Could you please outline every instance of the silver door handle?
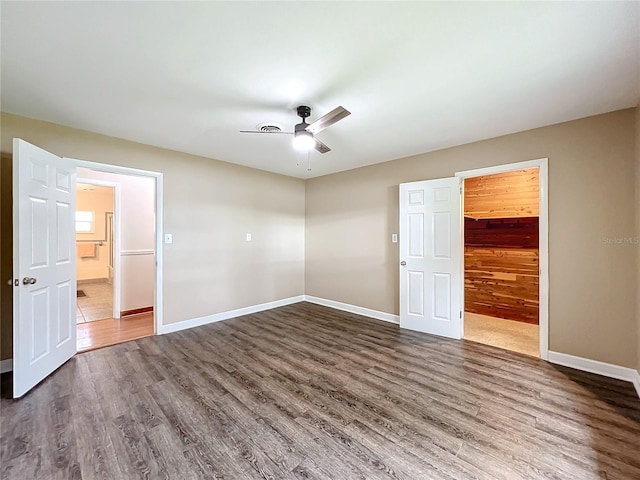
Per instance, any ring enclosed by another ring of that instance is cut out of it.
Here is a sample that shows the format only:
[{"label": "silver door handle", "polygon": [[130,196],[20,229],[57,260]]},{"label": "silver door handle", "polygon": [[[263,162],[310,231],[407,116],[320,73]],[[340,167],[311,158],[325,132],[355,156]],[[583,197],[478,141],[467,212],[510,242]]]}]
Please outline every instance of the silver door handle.
[{"label": "silver door handle", "polygon": [[400,264],[402,266],[406,266],[406,261],[401,261]]},{"label": "silver door handle", "polygon": [[34,278],[30,277],[24,277],[22,281],[23,285],[32,285],[36,283],[38,281]]},{"label": "silver door handle", "polygon": [[34,284],[37,282],[36,278],[32,278],[34,277],[30,278],[29,284],[33,285]]}]

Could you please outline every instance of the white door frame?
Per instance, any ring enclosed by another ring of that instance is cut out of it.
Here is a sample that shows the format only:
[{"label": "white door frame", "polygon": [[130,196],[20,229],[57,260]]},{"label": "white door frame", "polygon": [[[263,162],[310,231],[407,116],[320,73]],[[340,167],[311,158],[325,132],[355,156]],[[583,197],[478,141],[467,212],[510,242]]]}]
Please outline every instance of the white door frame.
[{"label": "white door frame", "polygon": [[[113,298],[113,319],[120,318],[121,307],[121,266],[120,251],[121,235],[120,237],[121,225],[121,187],[120,183],[93,179],[77,177],[76,182],[78,183],[89,184],[97,186],[110,187],[114,189],[113,219],[115,227],[114,243],[113,247],[114,253],[114,267]],[[106,229],[105,231],[105,239],[106,237]]]},{"label": "white door frame", "polygon": [[[93,170],[110,173],[150,177],[155,180],[155,225],[156,229],[155,234],[155,276],[154,299],[154,333],[159,335],[163,321],[163,213],[163,174],[159,172],[150,171],[139,169],[95,162],[77,159],[68,159],[75,162],[76,167],[81,167]],[[118,256],[116,262],[120,262],[119,255]],[[121,233],[117,232],[118,239]]]},{"label": "white door frame", "polygon": [[[548,158],[539,159],[494,166],[455,173],[455,176],[460,178],[463,183],[464,179],[518,170],[533,168],[539,168],[539,305],[539,323],[540,359],[548,360],[549,342],[549,261],[548,238]],[[462,201],[461,224],[461,235],[464,236],[464,188],[461,188]],[[461,282],[462,306],[464,311],[464,260],[461,264],[462,273]],[[461,336],[464,331],[464,314],[463,316]],[[464,242],[462,242],[462,258],[464,258]]]}]

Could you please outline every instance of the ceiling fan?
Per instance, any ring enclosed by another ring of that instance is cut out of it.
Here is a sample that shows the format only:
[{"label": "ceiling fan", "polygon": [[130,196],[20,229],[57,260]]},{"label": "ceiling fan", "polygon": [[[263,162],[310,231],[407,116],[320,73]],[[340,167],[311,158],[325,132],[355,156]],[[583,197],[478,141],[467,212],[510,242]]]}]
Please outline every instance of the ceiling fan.
[{"label": "ceiling fan", "polygon": [[314,136],[314,135],[349,115],[351,113],[341,106],[338,107],[321,117],[311,124],[307,124],[306,119],[311,115],[311,107],[302,105],[297,107],[297,115],[302,119],[301,123],[295,125],[294,132],[283,132],[277,126],[265,125],[259,130],[242,130],[241,133],[285,134],[294,136],[292,143],[295,149],[299,150],[308,151],[314,148],[320,153],[324,154],[332,150]]}]

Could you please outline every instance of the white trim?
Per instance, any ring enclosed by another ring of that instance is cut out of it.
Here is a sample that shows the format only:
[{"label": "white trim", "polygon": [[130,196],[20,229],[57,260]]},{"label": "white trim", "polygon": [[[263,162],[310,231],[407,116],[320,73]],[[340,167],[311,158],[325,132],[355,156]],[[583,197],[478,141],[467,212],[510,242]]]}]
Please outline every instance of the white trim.
[{"label": "white trim", "polygon": [[[163,173],[132,168],[77,159],[68,158],[74,162],[76,167],[83,167],[93,170],[111,173],[137,176],[150,177],[155,179],[155,223],[156,227],[155,238],[155,250],[156,254],[155,265],[154,306],[154,329],[156,334],[160,333],[163,321],[163,221]],[[119,262],[121,256],[119,253],[115,258],[116,262]],[[119,239],[119,228],[115,235]],[[119,209],[120,205],[115,207]]]},{"label": "white trim", "polygon": [[[455,176],[463,180],[469,178],[530,168],[539,168],[539,263],[539,341],[540,359],[548,360],[549,326],[549,270],[548,207],[548,158],[539,159],[494,166],[455,173]],[[464,307],[464,262],[462,262],[462,302]],[[462,207],[461,230],[464,224],[464,209]]]},{"label": "white trim", "polygon": [[233,310],[205,316],[161,326],[158,330],[158,334],[166,334],[233,318],[240,316],[263,311],[283,306],[305,301],[320,305],[393,323],[399,324],[399,316],[366,308],[307,295],[297,296]]},{"label": "white trim", "polygon": [[120,184],[115,189],[115,205],[113,217],[113,238],[114,242],[113,257],[113,261],[114,277],[113,282],[114,290],[113,303],[114,311],[113,318],[121,318],[122,296],[122,263],[120,257],[120,252],[122,244],[122,214],[121,193]]},{"label": "white trim", "polygon": [[311,303],[317,304],[352,313],[365,316],[384,321],[396,324],[399,324],[399,315],[392,314],[349,304],[312,296],[305,295],[304,300]]},{"label": "white trim", "polygon": [[[117,182],[106,181],[102,180],[85,178],[77,178],[76,182],[106,187],[110,187],[114,189],[113,219],[115,232],[113,237],[114,243],[113,247],[114,251],[114,263],[113,267],[114,271],[113,292],[113,310],[112,314],[114,319],[120,318],[121,294],[121,264],[119,256],[120,246],[120,238],[121,225],[120,221],[121,195],[121,184]],[[106,229],[105,231],[105,240],[106,238]]]},{"label": "white trim", "polygon": [[141,249],[139,250],[121,250],[120,253],[121,256],[126,256],[145,255],[154,255],[155,251],[152,249]]},{"label": "white trim", "polygon": [[75,162],[76,166],[109,173],[115,173],[127,175],[154,177],[162,176],[162,173],[149,170],[137,169],[138,168],[119,166],[121,165],[109,164],[103,163],[67,157],[63,157]]},{"label": "white trim", "polygon": [[539,188],[540,192],[539,203],[539,314],[540,359],[548,360],[549,344],[549,222],[548,158],[537,160],[539,163]]},{"label": "white trim", "polygon": [[548,362],[603,376],[630,382],[633,384],[640,398],[640,375],[637,370],[612,364],[575,356],[558,352],[548,351]]},{"label": "white trim", "polygon": [[457,172],[453,175],[462,179],[471,178],[516,170],[535,168],[540,167],[542,162],[546,164],[548,162],[548,158],[537,159],[499,165]]},{"label": "white trim", "polygon": [[632,381],[633,383],[639,398],[640,398],[640,371],[635,371],[635,375]]},{"label": "white trim", "polygon": [[159,174],[156,178],[156,201],[155,205],[156,215],[156,230],[155,249],[156,281],[154,289],[154,296],[155,300],[154,305],[154,329],[156,334],[160,333],[161,326],[163,325],[163,240],[164,236],[163,225],[163,174]]},{"label": "white trim", "polygon": [[304,301],[305,297],[304,295],[297,296],[251,306],[223,312],[165,325],[161,325],[157,332],[159,334],[164,334],[171,333],[204,325],[245,315],[259,312],[279,307]]},{"label": "white trim", "polygon": [[13,360],[11,359],[0,360],[0,374],[3,373],[12,372],[13,370]]}]

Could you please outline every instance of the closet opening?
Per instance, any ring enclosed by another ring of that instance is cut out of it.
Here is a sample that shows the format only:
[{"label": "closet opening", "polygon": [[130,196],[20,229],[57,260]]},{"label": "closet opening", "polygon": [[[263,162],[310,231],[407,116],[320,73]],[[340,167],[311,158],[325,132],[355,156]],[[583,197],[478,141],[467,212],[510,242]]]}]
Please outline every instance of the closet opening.
[{"label": "closet opening", "polygon": [[537,357],[540,355],[540,169],[536,167],[479,176],[464,178],[463,189],[464,207],[464,307],[463,326],[465,339]]}]

